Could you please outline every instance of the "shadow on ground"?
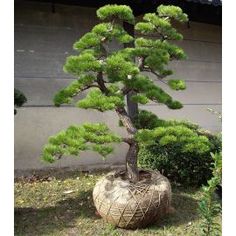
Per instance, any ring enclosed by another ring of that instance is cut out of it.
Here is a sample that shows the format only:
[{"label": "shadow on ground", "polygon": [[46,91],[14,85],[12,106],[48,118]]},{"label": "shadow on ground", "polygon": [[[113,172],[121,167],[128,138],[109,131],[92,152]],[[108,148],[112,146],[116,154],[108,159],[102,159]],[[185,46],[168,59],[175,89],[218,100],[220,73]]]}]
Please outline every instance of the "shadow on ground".
[{"label": "shadow on ground", "polygon": [[[68,230],[76,228],[79,223],[82,219],[87,219],[87,224],[91,224],[91,227],[94,227],[94,221],[100,218],[95,214],[95,210],[96,211],[91,198],[92,194],[92,190],[84,192],[80,192],[79,196],[75,198],[68,198],[62,201],[57,202],[56,206],[41,208],[37,209],[32,207],[28,208],[15,208],[15,235],[51,235],[54,231],[58,232],[62,231],[64,232]],[[197,202],[194,198],[187,196],[181,192],[177,192],[173,194],[173,199],[172,204],[176,211],[163,219],[159,221],[154,225],[149,227],[150,231],[151,230],[159,229],[165,226],[165,227],[186,225],[191,221],[192,222],[198,219],[197,209],[198,207]],[[103,221],[99,221],[101,225]],[[79,235],[77,234],[69,234],[72,235]]]},{"label": "shadow on ground", "polygon": [[31,207],[27,208],[15,208],[15,235],[46,235],[51,234],[55,229],[57,232],[63,230],[66,228],[71,228],[75,227],[77,220],[84,218],[88,218],[92,221],[100,218],[95,214],[95,208],[91,198],[92,190],[84,192],[80,192],[79,196],[75,198],[68,198],[64,200],[60,201],[54,206],[42,208],[35,208]]},{"label": "shadow on ground", "polygon": [[151,228],[155,228],[166,227],[176,226],[177,227],[182,225],[186,225],[190,222],[194,222],[195,220],[199,219],[198,210],[198,201],[195,199],[182,193],[174,193],[172,197],[172,205],[174,208],[174,212],[170,213],[167,217],[163,217],[165,218],[159,220],[155,225],[151,226]]}]

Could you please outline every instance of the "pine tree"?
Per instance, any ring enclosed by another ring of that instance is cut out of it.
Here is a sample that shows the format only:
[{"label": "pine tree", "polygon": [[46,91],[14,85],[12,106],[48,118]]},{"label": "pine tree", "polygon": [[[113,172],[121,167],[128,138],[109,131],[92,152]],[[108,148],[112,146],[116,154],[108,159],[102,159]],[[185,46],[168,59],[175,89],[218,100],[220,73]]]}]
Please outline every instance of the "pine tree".
[{"label": "pine tree", "polygon": [[[80,126],[72,126],[49,138],[49,142],[44,148],[42,158],[49,162],[53,162],[65,155],[79,155],[80,151],[92,150],[105,157],[113,151],[111,144],[117,142],[124,142],[129,145],[129,149],[126,158],[127,173],[130,180],[134,182],[138,181],[137,156],[140,142],[151,142],[153,138],[165,135],[165,142],[178,141],[174,137],[175,133],[174,129],[169,130],[167,133],[159,129],[147,130],[138,130],[127,113],[125,103],[125,96],[132,91],[136,93],[131,99],[140,104],[145,104],[151,101],[166,105],[169,109],[180,109],[183,105],[178,101],[173,100],[171,96],[153,82],[144,72],[149,72],[155,75],[156,80],[166,85],[175,90],[182,90],[186,87],[183,80],[170,80],[166,81],[165,77],[174,73],[167,66],[170,61],[175,60],[181,60],[186,58],[184,51],[172,42],[182,40],[182,36],[172,25],[172,21],[185,22],[188,20],[187,15],[179,7],[161,5],[157,8],[156,13],[149,13],[144,15],[143,20],[135,25],[135,30],[143,36],[135,38],[127,33],[123,27],[123,22],[127,22],[131,24],[135,24],[135,19],[130,7],[123,5],[107,5],[97,10],[97,16],[102,22],[96,26],[72,45],[79,55],[68,57],[64,66],[64,71],[76,77],[74,81],[55,95],[54,102],[57,107],[63,104],[73,103],[80,108],[89,109],[95,109],[101,112],[109,110],[114,110],[117,114],[122,124],[126,129],[129,137],[123,138],[112,133],[106,125],[101,123],[93,124],[86,123]],[[124,48],[119,50],[110,50],[109,43],[115,39],[119,44],[128,44],[133,46]],[[76,101],[76,95],[85,90],[90,90],[84,99]],[[152,36],[155,32],[159,37],[154,39]]]}]

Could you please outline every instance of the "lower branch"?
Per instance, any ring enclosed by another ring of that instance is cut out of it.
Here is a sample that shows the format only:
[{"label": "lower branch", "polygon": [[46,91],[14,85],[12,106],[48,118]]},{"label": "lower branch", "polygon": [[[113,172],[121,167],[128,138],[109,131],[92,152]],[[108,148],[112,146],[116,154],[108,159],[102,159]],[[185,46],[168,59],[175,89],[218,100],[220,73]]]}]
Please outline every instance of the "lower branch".
[{"label": "lower branch", "polygon": [[122,141],[130,145],[133,143],[133,139],[131,138],[127,138],[129,137],[125,138],[127,137],[123,138],[122,137]]},{"label": "lower branch", "polygon": [[106,96],[109,92],[106,86],[105,85],[103,78],[103,73],[101,72],[100,71],[97,75],[97,82],[100,89]]},{"label": "lower branch", "polygon": [[137,130],[134,126],[129,116],[126,111],[123,107],[118,107],[120,108],[116,108],[116,111],[119,117],[123,124],[126,128],[129,134],[134,134],[138,131]]}]

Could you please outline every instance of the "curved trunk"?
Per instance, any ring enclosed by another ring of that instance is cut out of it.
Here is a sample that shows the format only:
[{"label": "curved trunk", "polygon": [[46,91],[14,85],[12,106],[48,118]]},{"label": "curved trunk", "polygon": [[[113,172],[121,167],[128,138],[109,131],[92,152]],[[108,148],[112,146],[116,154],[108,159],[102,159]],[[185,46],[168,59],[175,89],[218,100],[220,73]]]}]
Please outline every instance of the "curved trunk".
[{"label": "curved trunk", "polygon": [[[130,146],[126,157],[126,170],[128,174],[129,179],[133,182],[137,182],[139,179],[139,175],[137,165],[138,145],[134,138],[134,134],[138,131],[137,130],[134,126],[131,119],[127,113],[124,107],[119,107],[115,109],[117,113],[124,126],[125,126],[127,130],[129,135],[128,139],[126,139],[126,141],[129,145]],[[109,92],[105,85],[103,79],[103,75],[100,71],[97,75],[97,82],[102,92],[106,94]]]},{"label": "curved trunk", "polygon": [[129,179],[133,182],[137,182],[139,180],[139,176],[137,164],[137,160],[139,148],[137,143],[135,140],[130,146],[128,152],[126,156],[126,168],[128,175]]},{"label": "curved trunk", "polygon": [[123,108],[117,108],[116,111],[119,117],[123,124],[126,128],[128,132],[129,136],[127,143],[128,143],[130,147],[126,156],[126,168],[128,175],[129,179],[133,182],[137,182],[139,179],[139,175],[137,165],[137,158],[139,149],[138,144],[134,139],[134,136],[137,131],[132,122],[125,109]]}]

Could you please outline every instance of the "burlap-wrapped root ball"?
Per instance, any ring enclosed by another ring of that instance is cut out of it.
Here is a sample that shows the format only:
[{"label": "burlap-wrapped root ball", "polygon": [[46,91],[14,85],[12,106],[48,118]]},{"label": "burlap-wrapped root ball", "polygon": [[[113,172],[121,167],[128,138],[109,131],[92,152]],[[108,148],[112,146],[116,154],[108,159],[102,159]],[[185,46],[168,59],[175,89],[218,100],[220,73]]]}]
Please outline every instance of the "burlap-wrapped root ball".
[{"label": "burlap-wrapped root ball", "polygon": [[98,212],[105,221],[121,228],[132,229],[144,227],[154,222],[168,212],[171,204],[171,187],[168,179],[156,171],[140,171],[140,181],[135,184],[126,179],[124,173],[111,172],[98,181],[93,191],[93,197],[94,203]]}]

